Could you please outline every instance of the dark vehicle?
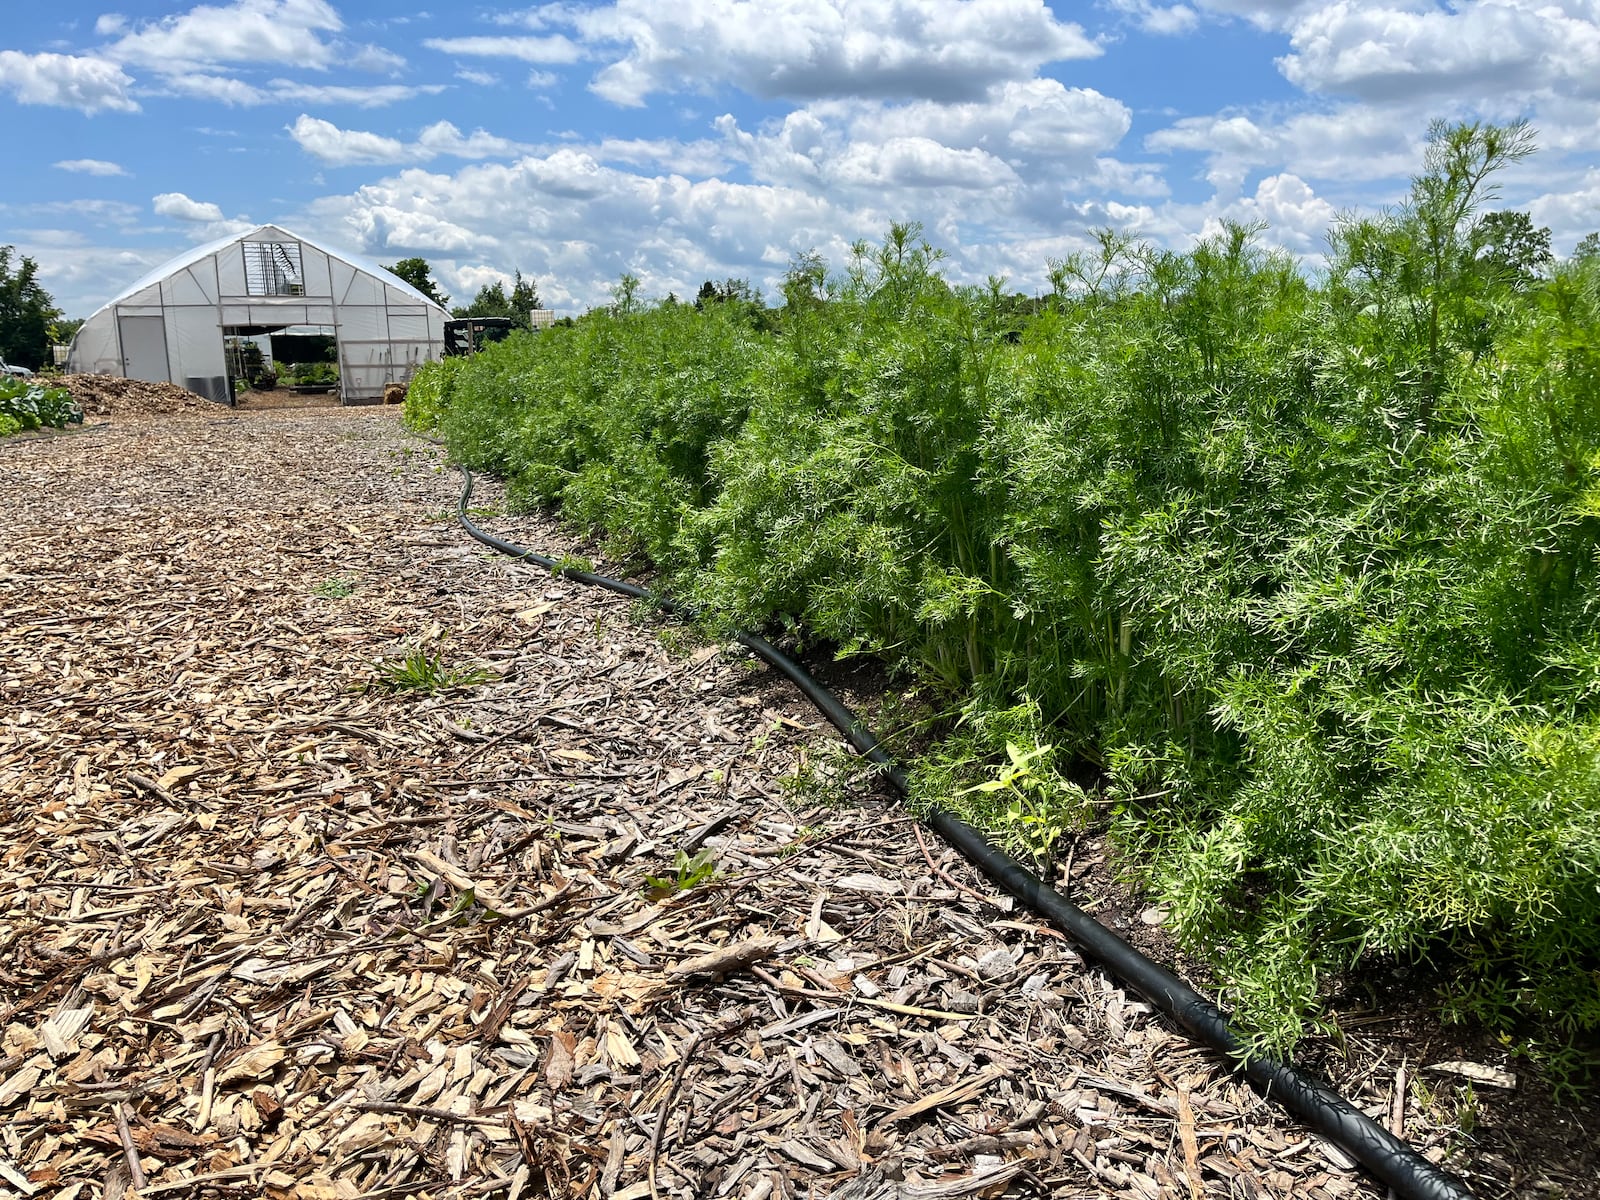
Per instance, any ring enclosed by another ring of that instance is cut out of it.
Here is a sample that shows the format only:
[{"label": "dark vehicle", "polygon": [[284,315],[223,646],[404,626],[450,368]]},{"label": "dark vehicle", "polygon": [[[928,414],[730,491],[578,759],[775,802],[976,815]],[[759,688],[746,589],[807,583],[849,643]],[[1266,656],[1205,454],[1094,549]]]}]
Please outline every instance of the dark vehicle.
[{"label": "dark vehicle", "polygon": [[446,356],[458,356],[471,354],[491,343],[504,340],[514,329],[512,319],[503,317],[473,317],[445,321],[444,352]]}]

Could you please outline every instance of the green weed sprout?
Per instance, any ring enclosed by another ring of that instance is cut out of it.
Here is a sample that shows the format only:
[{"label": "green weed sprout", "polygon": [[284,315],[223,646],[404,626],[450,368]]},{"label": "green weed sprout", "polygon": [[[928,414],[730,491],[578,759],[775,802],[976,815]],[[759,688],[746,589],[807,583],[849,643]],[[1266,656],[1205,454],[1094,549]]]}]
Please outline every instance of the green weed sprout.
[{"label": "green weed sprout", "polygon": [[1069,825],[1069,814],[1060,802],[1062,795],[1074,796],[1086,805],[1087,799],[1080,788],[1036,771],[1033,763],[1050,755],[1054,747],[1046,743],[1026,752],[1013,742],[1007,741],[1006,750],[1009,761],[994,778],[960,790],[957,795],[976,793],[992,795],[1006,801],[1006,808],[997,815],[1001,834],[1028,853],[1039,863],[1048,864],[1053,858],[1055,846]]},{"label": "green weed sprout", "polygon": [[332,576],[318,582],[312,589],[313,595],[327,599],[341,599],[352,595],[356,588],[356,579],[339,576]]},{"label": "green weed sprout", "polygon": [[672,875],[659,876],[651,875],[646,877],[647,888],[653,897],[679,894],[716,877],[717,872],[712,851],[704,848],[691,856],[680,849],[676,852]]},{"label": "green weed sprout", "polygon": [[382,659],[372,663],[379,676],[369,687],[391,692],[407,691],[430,694],[456,687],[474,686],[494,678],[491,673],[481,668],[451,669],[443,664],[442,650],[430,655],[421,646],[402,657]]}]

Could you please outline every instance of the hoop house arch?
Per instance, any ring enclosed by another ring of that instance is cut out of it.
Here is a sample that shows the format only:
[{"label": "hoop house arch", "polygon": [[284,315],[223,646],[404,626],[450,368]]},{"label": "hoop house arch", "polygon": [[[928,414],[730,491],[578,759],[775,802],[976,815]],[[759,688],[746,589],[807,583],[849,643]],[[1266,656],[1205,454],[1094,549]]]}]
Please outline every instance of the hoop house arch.
[{"label": "hoop house arch", "polygon": [[223,404],[231,401],[226,338],[267,336],[301,326],[330,330],[337,342],[341,403],[353,404],[381,402],[386,383],[407,383],[419,365],[441,357],[446,312],[421,293],[372,262],[271,224],[194,248],[141,278],[87,319],[70,344],[68,371],[175,383]]}]

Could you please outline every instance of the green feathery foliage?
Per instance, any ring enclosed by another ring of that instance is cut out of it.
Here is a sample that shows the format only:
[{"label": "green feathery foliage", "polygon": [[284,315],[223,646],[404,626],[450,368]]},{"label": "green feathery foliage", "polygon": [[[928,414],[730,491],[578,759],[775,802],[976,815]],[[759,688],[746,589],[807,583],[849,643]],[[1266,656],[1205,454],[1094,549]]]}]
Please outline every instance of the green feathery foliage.
[{"label": "green feathery foliage", "polygon": [[[943,753],[921,771],[925,801],[954,804],[998,834],[1043,853],[1087,805],[1058,775],[1074,760],[1096,768],[1122,844],[1187,948],[1210,956],[1259,1049],[1285,1050],[1317,1016],[1328,977],[1361,963],[1430,960],[1448,977],[1447,1006],[1488,1020],[1574,1076],[1600,1025],[1600,258],[1512,271],[1497,251],[1523,225],[1500,213],[1484,225],[1496,171],[1532,150],[1524,126],[1436,126],[1410,198],[1395,211],[1338,225],[1326,271],[1315,280],[1238,225],[1179,255],[1106,232],[1092,251],[1052,265],[1053,294],[1025,321],[1001,287],[952,287],[916,226],[897,226],[832,277],[814,255],[794,263],[777,313],[748,302],[648,306],[628,287],[615,310],[421,372],[410,390],[408,420],[439,428],[459,462],[509,479],[513,499],[634,540],[714,628],[780,625],[846,654],[871,653],[933,687],[956,718]],[[1028,748],[1054,745],[1053,768]]]}]

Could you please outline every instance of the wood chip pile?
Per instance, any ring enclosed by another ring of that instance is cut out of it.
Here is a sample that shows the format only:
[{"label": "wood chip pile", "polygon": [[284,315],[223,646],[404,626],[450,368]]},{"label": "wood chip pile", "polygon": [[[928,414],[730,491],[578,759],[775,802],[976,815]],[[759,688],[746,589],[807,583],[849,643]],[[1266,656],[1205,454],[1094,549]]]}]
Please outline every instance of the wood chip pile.
[{"label": "wood chip pile", "polygon": [[[764,671],[714,647],[681,649],[620,601],[483,552],[447,519],[460,482],[434,448],[406,437],[391,409],[130,421],[18,447],[0,462],[0,485],[14,501],[0,556],[0,705],[0,1194],[65,1197],[702,1197],[1289,1196],[1379,1195],[1334,1151],[1227,1076],[1030,915],[1013,910],[846,767],[830,790],[814,784],[838,766],[817,718]],[[446,671],[486,671],[490,680],[427,694],[363,689],[416,647]],[[1357,1099],[1388,1114],[1393,1063]],[[557,535],[524,521],[498,527],[550,547]]]},{"label": "wood chip pile", "polygon": [[105,375],[76,374],[63,376],[52,382],[53,386],[65,387],[78,402],[87,416],[136,415],[156,415],[189,412],[219,413],[226,410],[223,406],[170,382],[150,382]]}]

